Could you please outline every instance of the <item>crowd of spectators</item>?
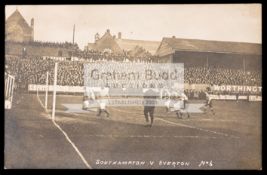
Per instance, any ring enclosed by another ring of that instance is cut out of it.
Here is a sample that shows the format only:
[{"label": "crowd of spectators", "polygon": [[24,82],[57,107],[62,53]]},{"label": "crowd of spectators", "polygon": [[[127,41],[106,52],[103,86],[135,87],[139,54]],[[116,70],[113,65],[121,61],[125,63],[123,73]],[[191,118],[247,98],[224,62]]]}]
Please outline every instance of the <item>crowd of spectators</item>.
[{"label": "crowd of spectators", "polygon": [[[184,79],[185,83],[194,84],[204,84],[227,85],[240,85],[261,86],[261,71],[249,70],[245,71],[241,69],[210,68],[202,67],[190,67],[184,69]],[[41,58],[31,58],[21,59],[21,57],[15,56],[9,56],[7,55],[5,59],[6,63],[6,70],[11,74],[16,76],[16,80],[22,86],[27,87],[27,84],[45,84],[46,76],[46,72],[49,71],[49,84],[53,84],[54,60],[44,60]],[[91,63],[87,61],[60,61],[58,68],[58,85],[79,86],[84,86],[84,62]],[[144,62],[144,64],[148,64],[150,62]]]},{"label": "crowd of spectators", "polygon": [[25,42],[27,41],[22,42],[10,41],[6,41],[6,44],[18,44],[30,46],[41,47],[55,47],[60,48],[71,49],[78,50],[79,48],[77,43],[73,43],[75,44],[68,42],[48,42],[40,41],[34,40],[36,41],[29,41]]},{"label": "crowd of spectators", "polygon": [[261,83],[261,76],[260,71],[252,70],[245,71],[242,69],[237,69],[217,68],[197,67],[188,67],[190,68],[185,68],[184,79],[185,79],[185,83],[194,84],[202,84],[231,85],[260,85]]}]

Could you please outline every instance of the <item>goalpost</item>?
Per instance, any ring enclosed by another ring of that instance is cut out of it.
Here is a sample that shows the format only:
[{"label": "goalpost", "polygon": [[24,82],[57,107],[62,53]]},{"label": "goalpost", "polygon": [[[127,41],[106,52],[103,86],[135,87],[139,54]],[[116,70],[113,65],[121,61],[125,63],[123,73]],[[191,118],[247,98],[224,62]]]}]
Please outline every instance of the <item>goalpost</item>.
[{"label": "goalpost", "polygon": [[[57,74],[58,64],[56,61],[54,69],[54,79],[53,86],[52,91],[53,89],[52,105],[52,120],[55,120],[55,116],[56,100],[57,83]],[[39,92],[39,88],[37,85],[36,91],[38,100],[39,100],[41,104],[45,109],[47,112],[48,108],[48,99],[49,83],[49,73],[47,70],[46,74],[46,78],[45,91],[45,100],[43,105],[43,103],[40,99]]]},{"label": "goalpost", "polygon": [[46,77],[46,87],[45,100],[45,109],[47,110],[48,96],[48,87],[49,89],[48,84],[49,72],[47,72]]},{"label": "goalpost", "polygon": [[[52,115],[52,119],[54,122],[55,118],[55,112],[56,98],[56,93],[57,87],[56,89],[57,85],[57,73],[58,63],[56,62],[55,64],[54,77],[53,93],[53,102]],[[48,89],[48,86],[47,87]]]}]

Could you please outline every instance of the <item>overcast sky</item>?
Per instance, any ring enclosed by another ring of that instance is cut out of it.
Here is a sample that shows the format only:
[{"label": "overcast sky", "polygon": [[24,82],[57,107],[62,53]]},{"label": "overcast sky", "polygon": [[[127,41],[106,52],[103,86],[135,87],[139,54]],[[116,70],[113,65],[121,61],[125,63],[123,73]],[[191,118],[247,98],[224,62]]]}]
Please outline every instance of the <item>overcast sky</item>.
[{"label": "overcast sky", "polygon": [[221,5],[217,4],[215,5],[40,5],[6,6],[6,18],[14,12],[17,7],[28,23],[30,24],[31,17],[35,19],[35,40],[59,42],[67,41],[72,42],[73,25],[76,25],[75,41],[82,50],[88,42],[94,42],[94,36],[97,32],[102,36],[107,29],[110,29],[112,35],[117,35],[118,32],[122,32],[122,38],[161,41],[163,37],[170,37],[174,35],[178,38],[204,39],[209,40],[236,41],[257,43],[261,43],[262,32],[261,29],[261,4],[232,4],[228,5],[224,4]]}]

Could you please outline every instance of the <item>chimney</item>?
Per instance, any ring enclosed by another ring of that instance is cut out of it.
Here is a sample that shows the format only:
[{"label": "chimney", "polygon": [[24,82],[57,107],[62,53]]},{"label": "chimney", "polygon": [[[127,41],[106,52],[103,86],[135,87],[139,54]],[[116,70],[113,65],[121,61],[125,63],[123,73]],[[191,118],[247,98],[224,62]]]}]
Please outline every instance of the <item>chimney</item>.
[{"label": "chimney", "polygon": [[110,33],[110,31],[111,30],[107,29],[107,33]]},{"label": "chimney", "polygon": [[31,26],[33,29],[34,25],[34,18],[32,18],[31,21]]},{"label": "chimney", "polygon": [[31,21],[31,27],[32,31],[31,36],[31,41],[34,41],[34,18],[32,18]]},{"label": "chimney", "polygon": [[97,32],[95,35],[95,43],[98,39],[99,41],[99,34]]},{"label": "chimney", "polygon": [[122,35],[120,31],[118,34],[118,39],[122,39],[121,38]]}]

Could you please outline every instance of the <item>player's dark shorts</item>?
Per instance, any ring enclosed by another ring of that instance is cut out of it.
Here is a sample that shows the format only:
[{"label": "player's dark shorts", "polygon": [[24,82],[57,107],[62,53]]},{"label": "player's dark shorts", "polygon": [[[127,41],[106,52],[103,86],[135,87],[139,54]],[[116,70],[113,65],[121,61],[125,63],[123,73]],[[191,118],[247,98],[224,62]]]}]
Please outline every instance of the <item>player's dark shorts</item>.
[{"label": "player's dark shorts", "polygon": [[183,103],[183,109],[185,109],[187,104],[188,104],[188,100],[184,100]]},{"label": "player's dark shorts", "polygon": [[153,116],[155,107],[147,106],[145,106],[144,109],[144,114],[145,116],[149,114],[151,115],[149,116]]},{"label": "player's dark shorts", "polygon": [[208,106],[212,108],[213,106],[213,102],[212,104],[213,100],[206,100],[206,106]]}]

